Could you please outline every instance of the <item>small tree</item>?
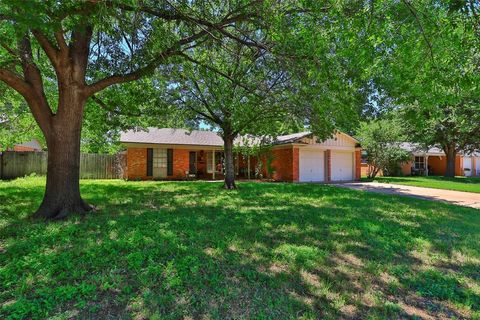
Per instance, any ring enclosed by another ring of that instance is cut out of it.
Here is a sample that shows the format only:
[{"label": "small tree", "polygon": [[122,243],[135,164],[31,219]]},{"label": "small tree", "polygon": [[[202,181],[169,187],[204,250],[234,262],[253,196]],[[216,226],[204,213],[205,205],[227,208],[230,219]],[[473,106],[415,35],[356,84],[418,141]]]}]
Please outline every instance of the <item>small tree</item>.
[{"label": "small tree", "polygon": [[398,167],[402,163],[406,162],[410,158],[410,154],[399,146],[400,142],[404,140],[401,124],[395,120],[372,120],[374,121],[361,123],[358,137],[364,150],[367,152],[367,162],[373,168],[369,172],[368,177],[372,179],[382,170],[386,174],[392,174],[392,168]]}]

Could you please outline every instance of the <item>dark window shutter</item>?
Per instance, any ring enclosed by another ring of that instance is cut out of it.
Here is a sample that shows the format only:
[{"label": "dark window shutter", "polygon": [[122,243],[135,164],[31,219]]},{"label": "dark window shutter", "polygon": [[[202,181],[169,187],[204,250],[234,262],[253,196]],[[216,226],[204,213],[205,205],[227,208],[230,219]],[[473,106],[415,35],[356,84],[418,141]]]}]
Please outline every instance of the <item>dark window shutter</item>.
[{"label": "dark window shutter", "polygon": [[172,176],[173,174],[173,149],[167,149],[167,174],[168,176]]},{"label": "dark window shutter", "polygon": [[153,176],[153,149],[151,148],[147,148],[147,176]]}]

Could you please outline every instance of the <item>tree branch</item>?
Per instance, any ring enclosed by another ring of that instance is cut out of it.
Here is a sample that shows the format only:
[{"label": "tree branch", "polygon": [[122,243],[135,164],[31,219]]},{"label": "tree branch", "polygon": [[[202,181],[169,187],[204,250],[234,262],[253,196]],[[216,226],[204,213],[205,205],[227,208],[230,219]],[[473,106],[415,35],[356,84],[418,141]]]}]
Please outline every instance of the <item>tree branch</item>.
[{"label": "tree branch", "polygon": [[134,113],[119,111],[109,107],[109,106],[100,99],[94,95],[93,94],[90,98],[95,102],[103,109],[109,112],[119,115],[125,115],[127,116],[138,117],[142,115],[139,113]]},{"label": "tree branch", "polygon": [[13,72],[9,70],[2,68],[0,68],[0,80],[7,84],[8,86],[12,88],[24,97],[29,97],[32,93],[32,89],[30,85],[23,80],[20,76]]},{"label": "tree branch", "polygon": [[35,119],[42,130],[47,136],[50,132],[50,121],[52,114],[51,109],[43,104],[41,99],[33,87],[18,75],[11,71],[6,69],[0,68],[0,81],[2,81],[21,95],[23,96],[27,103],[33,114]]},{"label": "tree branch", "polygon": [[66,56],[68,53],[68,46],[65,40],[64,33],[62,29],[60,27],[60,29],[54,32],[54,35],[58,45],[60,53],[64,53]]},{"label": "tree branch", "polygon": [[426,43],[429,50],[430,57],[433,63],[434,62],[435,62],[433,51],[433,47],[428,38],[426,34],[422,24],[413,5],[407,0],[402,0],[402,1],[407,7],[414,17],[419,27],[421,33]]},{"label": "tree branch", "polygon": [[192,92],[196,98],[202,102],[210,114],[214,121],[214,122],[218,124],[222,122],[220,118],[215,114],[209,104],[205,98],[201,89],[198,83],[195,79],[192,79],[192,81],[196,89],[199,93],[200,97],[198,97]]},{"label": "tree branch", "polygon": [[198,39],[204,36],[206,33],[204,30],[193,35],[183,38],[178,41],[172,46],[164,51],[158,54],[155,58],[151,60],[149,64],[134,71],[126,74],[114,75],[104,78],[92,84],[87,86],[86,94],[90,96],[112,85],[136,80],[146,74],[151,72],[164,61],[169,58],[175,55],[178,55],[182,52],[178,48],[189,43],[193,42]]},{"label": "tree branch", "polygon": [[56,66],[58,62],[58,48],[54,47],[56,46],[50,42],[50,40],[40,31],[36,29],[32,30],[32,35],[33,34],[47,56],[54,66]]},{"label": "tree branch", "polygon": [[205,64],[193,58],[182,52],[178,54],[182,56],[186,59],[191,62],[201,66],[215,73],[220,75],[229,80],[233,83],[244,89],[248,92],[257,96],[260,97],[255,91],[241,83],[237,81],[233,78],[224,72],[221,71],[215,68]]}]

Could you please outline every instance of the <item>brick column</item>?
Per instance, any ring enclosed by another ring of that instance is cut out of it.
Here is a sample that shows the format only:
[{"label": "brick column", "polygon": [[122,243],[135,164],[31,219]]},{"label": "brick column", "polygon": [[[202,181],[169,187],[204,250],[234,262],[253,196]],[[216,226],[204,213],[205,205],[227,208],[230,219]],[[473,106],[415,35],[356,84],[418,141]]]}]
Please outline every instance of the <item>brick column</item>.
[{"label": "brick column", "polygon": [[355,151],[355,156],[354,160],[355,164],[355,174],[354,176],[357,181],[361,179],[361,148],[356,148]]},{"label": "brick column", "polygon": [[472,160],[471,161],[472,165],[470,166],[472,166],[471,171],[472,175],[471,173],[472,176],[476,176],[476,157],[474,156],[472,156]]},{"label": "brick column", "polygon": [[292,158],[292,181],[294,182],[298,182],[299,180],[299,148],[297,148],[293,147],[292,153],[293,151]]},{"label": "brick column", "polygon": [[325,152],[325,162],[326,166],[325,175],[326,175],[325,182],[329,183],[330,181],[331,183],[331,150],[329,149],[328,148]]}]

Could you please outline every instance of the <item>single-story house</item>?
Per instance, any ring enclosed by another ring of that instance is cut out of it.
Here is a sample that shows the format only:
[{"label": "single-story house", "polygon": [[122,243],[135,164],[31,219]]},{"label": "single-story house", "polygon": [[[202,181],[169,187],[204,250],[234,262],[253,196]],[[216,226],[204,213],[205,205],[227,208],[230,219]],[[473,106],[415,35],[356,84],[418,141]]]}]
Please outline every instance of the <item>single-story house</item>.
[{"label": "single-story house", "polygon": [[9,148],[7,148],[7,151],[22,152],[37,152],[42,151],[42,148],[38,140],[34,139],[33,140],[22,143],[18,143],[13,145],[13,147]]},{"label": "single-story house", "polygon": [[[437,147],[423,148],[418,144],[414,143],[405,142],[400,144],[400,147],[411,153],[411,160],[400,167],[403,175],[407,176],[415,174],[418,175],[444,175],[446,171],[447,161],[445,152],[440,148]],[[455,166],[455,176],[480,176],[480,154],[476,153],[460,153],[456,155]],[[370,169],[363,156],[362,157],[362,175],[367,175]]]},{"label": "single-story house", "polygon": [[[217,133],[210,131],[188,130],[169,128],[149,128],[145,131],[129,130],[121,134],[120,142],[126,147],[127,157],[127,179],[158,179],[176,180],[195,177],[201,179],[223,179],[223,141]],[[318,141],[309,131],[293,134],[280,136],[271,142],[270,152],[273,171],[272,178],[277,181],[302,182],[317,182],[350,181],[360,179],[360,153],[361,149],[357,140],[343,132],[337,132],[333,137],[322,142]],[[254,177],[257,160],[265,163],[266,159],[258,159],[254,157],[244,157],[237,155],[235,161],[235,168],[238,178]],[[244,137],[234,141],[238,145],[242,145]],[[262,168],[265,177],[265,164]]]}]

